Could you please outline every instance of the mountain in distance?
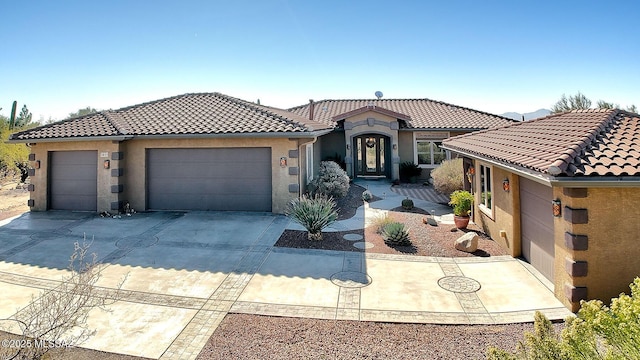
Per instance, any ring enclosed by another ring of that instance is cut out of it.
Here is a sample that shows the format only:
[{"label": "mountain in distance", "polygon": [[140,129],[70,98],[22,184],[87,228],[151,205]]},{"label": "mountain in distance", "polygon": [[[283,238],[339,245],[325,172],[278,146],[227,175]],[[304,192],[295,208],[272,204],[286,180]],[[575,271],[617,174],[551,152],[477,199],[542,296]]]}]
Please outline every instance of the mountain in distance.
[{"label": "mountain in distance", "polygon": [[539,110],[532,112],[527,113],[507,112],[499,115],[501,115],[501,116],[521,121],[524,115],[524,120],[528,120],[535,119],[541,117],[547,116],[547,115],[551,114],[551,110],[547,109],[539,109]]}]

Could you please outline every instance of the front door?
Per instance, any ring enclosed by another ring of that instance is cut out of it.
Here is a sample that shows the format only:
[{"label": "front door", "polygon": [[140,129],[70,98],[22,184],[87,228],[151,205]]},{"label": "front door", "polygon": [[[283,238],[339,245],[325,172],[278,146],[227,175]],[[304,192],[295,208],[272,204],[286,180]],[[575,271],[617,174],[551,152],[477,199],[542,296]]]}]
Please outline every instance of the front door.
[{"label": "front door", "polygon": [[385,153],[385,136],[372,134],[361,136],[355,138],[356,160],[356,174],[363,176],[383,176],[386,174]]}]

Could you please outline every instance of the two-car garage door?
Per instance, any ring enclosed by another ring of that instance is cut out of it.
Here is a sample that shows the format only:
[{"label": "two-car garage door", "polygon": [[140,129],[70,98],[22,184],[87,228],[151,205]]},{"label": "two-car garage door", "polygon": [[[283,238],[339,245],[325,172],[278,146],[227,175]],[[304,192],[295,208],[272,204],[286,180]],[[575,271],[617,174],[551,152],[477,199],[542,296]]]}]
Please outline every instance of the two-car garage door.
[{"label": "two-car garage door", "polygon": [[521,177],[520,185],[521,219],[522,251],[525,258],[548,279],[553,280],[555,251],[554,246],[553,216],[551,209],[551,202],[553,195],[552,188]]},{"label": "two-car garage door", "polygon": [[177,149],[147,149],[147,208],[153,210],[219,210],[272,211],[272,203],[271,148],[191,148]]}]

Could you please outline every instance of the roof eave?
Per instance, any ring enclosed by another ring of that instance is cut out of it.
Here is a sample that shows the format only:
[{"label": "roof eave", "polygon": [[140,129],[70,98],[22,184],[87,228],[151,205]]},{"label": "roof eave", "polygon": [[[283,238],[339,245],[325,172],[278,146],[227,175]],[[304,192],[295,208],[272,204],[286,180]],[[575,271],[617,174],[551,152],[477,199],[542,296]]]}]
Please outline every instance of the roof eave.
[{"label": "roof eave", "polygon": [[208,138],[239,138],[243,137],[254,138],[314,138],[331,132],[334,129],[323,129],[323,130],[300,132],[264,132],[242,133],[226,133],[204,134],[167,134],[145,135],[135,135],[134,139],[185,139]]},{"label": "roof eave", "polygon": [[584,177],[560,177],[552,178],[550,182],[552,186],[572,188],[580,188],[599,187],[606,188],[629,187],[640,187],[640,176],[593,176],[595,177],[586,176]]},{"label": "roof eave", "polygon": [[100,136],[72,137],[50,138],[41,138],[19,139],[10,139],[5,142],[7,143],[31,143],[54,142],[65,142],[88,141],[125,141],[133,137],[129,135],[118,135],[116,136]]},{"label": "roof eave", "polygon": [[458,149],[454,147],[450,147],[443,144],[443,148],[457,153],[466,156],[494,165],[523,177],[548,186],[573,188],[598,187],[608,188],[623,187],[640,187],[640,176],[586,176],[582,177],[560,176],[555,176],[513,164],[504,162],[477,154]]},{"label": "roof eave", "polygon": [[498,160],[462,150],[454,147],[450,147],[444,144],[441,147],[447,150],[485,162],[503,169],[517,174],[520,176],[547,186],[551,186],[551,181],[553,177],[547,174],[534,170]]}]

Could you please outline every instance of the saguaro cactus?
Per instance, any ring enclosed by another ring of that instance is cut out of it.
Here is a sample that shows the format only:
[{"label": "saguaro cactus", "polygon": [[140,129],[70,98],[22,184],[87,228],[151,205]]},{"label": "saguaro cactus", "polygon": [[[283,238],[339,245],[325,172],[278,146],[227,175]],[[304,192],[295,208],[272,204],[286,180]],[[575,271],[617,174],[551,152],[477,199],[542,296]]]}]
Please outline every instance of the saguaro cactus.
[{"label": "saguaro cactus", "polygon": [[16,111],[17,105],[17,101],[14,101],[12,107],[10,120],[9,125],[9,129],[12,130],[15,124]]}]

